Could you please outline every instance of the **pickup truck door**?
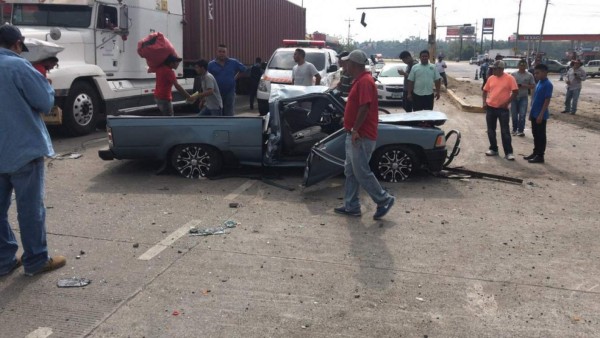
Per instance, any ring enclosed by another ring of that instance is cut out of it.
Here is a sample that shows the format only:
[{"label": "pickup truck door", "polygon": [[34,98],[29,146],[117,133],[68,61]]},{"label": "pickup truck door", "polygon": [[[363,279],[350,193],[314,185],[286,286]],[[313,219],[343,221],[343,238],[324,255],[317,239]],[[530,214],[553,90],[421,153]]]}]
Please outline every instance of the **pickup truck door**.
[{"label": "pickup truck door", "polygon": [[329,178],[342,174],[344,170],[345,152],[345,142],[347,133],[344,129],[340,129],[314,145],[307,159],[304,173],[303,186],[308,187],[318,183]]}]

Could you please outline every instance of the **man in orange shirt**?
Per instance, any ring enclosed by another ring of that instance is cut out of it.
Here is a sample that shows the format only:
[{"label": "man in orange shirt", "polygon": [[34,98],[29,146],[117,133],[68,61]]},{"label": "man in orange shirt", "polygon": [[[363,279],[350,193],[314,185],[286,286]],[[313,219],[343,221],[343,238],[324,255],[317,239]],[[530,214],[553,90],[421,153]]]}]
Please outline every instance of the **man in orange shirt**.
[{"label": "man in orange shirt", "polygon": [[486,111],[487,132],[490,144],[489,150],[486,153],[487,156],[498,156],[498,147],[496,137],[496,131],[497,121],[500,120],[501,137],[506,160],[514,161],[513,149],[511,143],[511,138],[509,124],[510,116],[508,107],[510,103],[518,94],[518,87],[514,77],[504,73],[505,63],[499,59],[492,64],[493,75],[488,78],[483,89],[483,107]]},{"label": "man in orange shirt", "polygon": [[174,114],[172,103],[172,87],[174,86],[180,94],[184,96],[186,100],[190,98],[190,94],[178,84],[176,76],[173,70],[177,68],[182,59],[173,55],[169,55],[163,64],[156,69],[156,85],[154,95],[158,108],[163,116],[173,116]]}]

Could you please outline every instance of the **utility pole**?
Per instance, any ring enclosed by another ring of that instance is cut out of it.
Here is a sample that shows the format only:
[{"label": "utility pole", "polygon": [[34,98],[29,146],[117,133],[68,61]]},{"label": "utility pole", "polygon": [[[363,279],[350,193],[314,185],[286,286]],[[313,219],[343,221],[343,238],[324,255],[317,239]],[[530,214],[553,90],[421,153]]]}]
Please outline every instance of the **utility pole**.
[{"label": "utility pole", "polygon": [[431,27],[430,34],[428,38],[429,46],[430,58],[435,64],[436,52],[436,32],[435,11],[435,0],[432,0],[431,7],[432,11],[431,16]]},{"label": "utility pole", "polygon": [[347,43],[347,47],[350,48],[351,30],[351,22],[356,21],[353,19],[348,18],[348,19],[344,20],[348,22],[348,28]]},{"label": "utility pole", "polygon": [[518,47],[519,32],[520,22],[521,10],[522,0],[519,1],[519,6],[518,17],[516,34],[515,41],[514,51],[514,55],[517,55]]},{"label": "utility pole", "polygon": [[541,31],[538,44],[538,48],[536,56],[537,59],[537,55],[541,52],[541,44],[543,39],[543,35],[545,22],[549,0],[546,0],[546,4],[543,19],[541,29]]}]

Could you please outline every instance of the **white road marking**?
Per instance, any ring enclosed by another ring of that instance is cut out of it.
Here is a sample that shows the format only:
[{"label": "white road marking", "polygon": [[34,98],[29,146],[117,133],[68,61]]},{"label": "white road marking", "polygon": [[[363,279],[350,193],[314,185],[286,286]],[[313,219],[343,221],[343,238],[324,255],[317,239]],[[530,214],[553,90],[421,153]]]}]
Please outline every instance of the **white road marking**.
[{"label": "white road marking", "polygon": [[248,180],[243,184],[223,199],[228,200],[230,201],[235,199],[244,192],[256,183],[256,180]]},{"label": "white road marking", "polygon": [[47,327],[40,327],[26,336],[24,337],[27,338],[44,338],[48,337],[53,334],[53,332],[51,328]]},{"label": "white road marking", "polygon": [[180,238],[189,232],[189,230],[191,227],[199,225],[202,222],[199,220],[192,220],[169,235],[164,239],[160,242],[146,251],[146,252],[137,258],[140,260],[149,260],[156,256],[171,245]]}]

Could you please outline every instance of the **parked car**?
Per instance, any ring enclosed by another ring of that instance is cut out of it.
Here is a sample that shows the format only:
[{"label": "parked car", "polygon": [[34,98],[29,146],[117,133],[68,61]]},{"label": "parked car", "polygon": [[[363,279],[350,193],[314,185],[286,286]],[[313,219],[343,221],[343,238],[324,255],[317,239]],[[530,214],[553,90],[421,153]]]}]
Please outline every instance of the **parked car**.
[{"label": "parked car", "polygon": [[397,72],[401,69],[406,70],[406,65],[398,63],[389,63],[384,65],[376,80],[378,92],[378,97],[380,102],[402,102],[403,98],[404,81],[404,77]]},{"label": "parked car", "polygon": [[544,63],[547,65],[549,73],[550,72],[559,73],[566,72],[569,66],[565,64],[563,64],[556,60],[549,59]]},{"label": "parked car", "polygon": [[514,72],[518,71],[518,63],[523,59],[516,57],[506,57],[501,60],[505,62],[505,67],[504,72],[508,74],[512,74]]},{"label": "parked car", "polygon": [[[194,178],[217,175],[224,165],[240,165],[282,167],[305,167],[304,185],[309,186],[328,178],[342,173],[345,156],[344,143],[347,132],[341,127],[345,103],[338,91],[322,86],[295,86],[273,85],[269,113],[265,116],[239,117],[173,117],[109,116],[107,123],[109,147],[98,152],[102,160],[125,159],[151,159],[163,161],[183,177]],[[438,127],[446,122],[446,115],[436,111],[422,111],[413,113],[399,113],[380,116],[376,149],[370,164],[374,172],[381,181],[396,182],[405,180],[418,170],[440,171],[447,160],[446,134]],[[459,152],[459,140],[451,153],[452,157]]]},{"label": "parked car", "polygon": [[376,76],[380,73],[382,69],[385,65],[385,63],[381,62],[375,64],[375,74]]},{"label": "parked car", "polygon": [[469,63],[470,65],[475,64],[479,63],[478,62],[478,58],[476,57],[472,57],[471,59],[470,57]]},{"label": "parked car", "polygon": [[600,60],[591,60],[583,66],[583,68],[588,76],[591,77],[600,76]]}]

